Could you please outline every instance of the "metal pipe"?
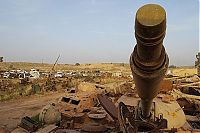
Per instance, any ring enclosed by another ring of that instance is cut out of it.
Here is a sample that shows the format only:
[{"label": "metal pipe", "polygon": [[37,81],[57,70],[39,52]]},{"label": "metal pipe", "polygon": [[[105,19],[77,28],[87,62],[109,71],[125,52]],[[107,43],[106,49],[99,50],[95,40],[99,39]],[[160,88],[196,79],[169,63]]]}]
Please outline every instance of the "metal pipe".
[{"label": "metal pipe", "polygon": [[143,6],[137,11],[135,21],[135,35],[137,43],[132,54],[131,53],[130,61],[130,65],[135,83],[138,94],[141,99],[141,106],[142,114],[141,114],[143,118],[147,118],[150,116],[150,112],[153,99],[156,97],[159,91],[159,86],[165,75],[165,73],[167,69],[169,60],[164,48],[163,44],[163,40],[165,36],[166,26],[166,15],[165,11],[161,6],[154,4],[148,4]]}]

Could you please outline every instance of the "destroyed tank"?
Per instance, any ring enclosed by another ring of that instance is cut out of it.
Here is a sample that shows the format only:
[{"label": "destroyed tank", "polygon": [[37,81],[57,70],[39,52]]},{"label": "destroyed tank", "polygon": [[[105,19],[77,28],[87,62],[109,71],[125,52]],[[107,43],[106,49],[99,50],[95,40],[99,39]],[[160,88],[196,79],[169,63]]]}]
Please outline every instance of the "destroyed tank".
[{"label": "destroyed tank", "polygon": [[163,44],[163,40],[165,36],[166,30],[166,13],[164,9],[159,5],[155,4],[147,4],[138,9],[135,20],[135,35],[137,43],[130,57],[130,65],[136,90],[137,90],[138,96],[131,94],[125,94],[118,99],[115,105],[105,96],[98,94],[98,99],[100,103],[117,124],[119,124],[119,130],[125,133],[147,132],[150,133],[162,133],[167,130],[170,132],[174,132],[174,129],[182,127],[186,121],[186,119],[183,111],[177,102],[174,100],[167,103],[162,101],[162,98],[156,97],[161,89],[160,85],[165,76],[168,67],[169,61],[168,56],[165,51]]},{"label": "destroyed tank", "polygon": [[[167,129],[171,132],[175,128],[180,128],[185,122],[185,116],[183,111],[176,101],[170,102],[170,104],[162,102],[161,99],[156,97],[160,91],[160,87],[161,83],[165,76],[168,67],[169,61],[168,56],[163,45],[163,40],[165,36],[166,30],[166,13],[164,9],[160,5],[154,4],[147,4],[138,9],[135,19],[135,32],[136,44],[134,48],[133,52],[130,57],[130,65],[132,72],[133,78],[135,85],[139,98],[129,97],[124,96],[118,100],[119,102],[118,106],[119,114],[119,122],[124,132],[145,132],[158,133],[162,132]],[[127,107],[131,105],[134,106],[134,110],[131,112]],[[132,101],[132,103],[127,103],[127,101]],[[174,114],[175,118],[170,114]],[[130,124],[127,124],[127,120],[128,120]]]},{"label": "destroyed tank", "polygon": [[165,11],[161,6],[154,4],[149,4],[142,7],[137,11],[135,21],[135,35],[137,43],[135,46],[133,53],[131,54],[130,61],[130,65],[135,83],[138,94],[141,99],[140,103],[141,111],[141,117],[146,118],[150,117],[150,111],[153,99],[156,97],[159,91],[159,86],[164,77],[168,67],[169,60],[164,48],[163,44],[163,40],[165,36],[166,28],[166,15]]}]

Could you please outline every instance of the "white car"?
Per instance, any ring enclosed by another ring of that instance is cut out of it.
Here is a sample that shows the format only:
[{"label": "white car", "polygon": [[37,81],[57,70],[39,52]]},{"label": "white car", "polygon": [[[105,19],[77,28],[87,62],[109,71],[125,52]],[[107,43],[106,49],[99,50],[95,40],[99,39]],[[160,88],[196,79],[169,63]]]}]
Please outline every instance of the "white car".
[{"label": "white car", "polygon": [[9,78],[10,74],[9,72],[5,72],[4,74],[3,72],[3,78]]},{"label": "white car", "polygon": [[56,78],[60,78],[64,77],[64,73],[62,72],[58,72],[54,75]]},{"label": "white car", "polygon": [[30,78],[30,73],[29,73],[25,71],[24,72],[20,72],[19,75],[19,79],[22,80],[20,79]]},{"label": "white car", "polygon": [[35,79],[36,79],[40,78],[40,74],[39,71],[38,71],[35,69],[31,69],[30,74],[30,78]]}]

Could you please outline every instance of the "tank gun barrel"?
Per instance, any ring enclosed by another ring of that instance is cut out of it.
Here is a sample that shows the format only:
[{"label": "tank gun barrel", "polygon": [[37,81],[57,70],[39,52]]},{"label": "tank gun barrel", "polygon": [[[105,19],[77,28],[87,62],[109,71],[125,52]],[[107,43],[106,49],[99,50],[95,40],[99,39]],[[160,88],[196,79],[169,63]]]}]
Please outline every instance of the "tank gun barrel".
[{"label": "tank gun barrel", "polygon": [[160,6],[155,4],[148,4],[143,6],[137,11],[135,21],[135,36],[137,43],[130,58],[130,64],[133,76],[138,94],[141,99],[140,105],[141,109],[141,117],[146,118],[150,117],[150,113],[151,107],[153,100],[157,95],[159,91],[159,86],[165,75],[165,73],[167,69],[169,60],[164,48],[163,44],[163,40],[165,36],[166,28],[166,13],[164,9]]}]

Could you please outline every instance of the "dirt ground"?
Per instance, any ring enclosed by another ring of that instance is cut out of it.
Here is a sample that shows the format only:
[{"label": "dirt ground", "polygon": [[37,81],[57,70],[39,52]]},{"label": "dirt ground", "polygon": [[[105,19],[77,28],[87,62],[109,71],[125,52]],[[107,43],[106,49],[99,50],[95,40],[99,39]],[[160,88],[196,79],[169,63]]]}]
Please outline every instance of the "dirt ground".
[{"label": "dirt ground", "polygon": [[20,122],[21,118],[22,118],[25,116],[33,116],[39,113],[44,106],[49,103],[51,103],[55,101],[60,97],[64,95],[64,93],[62,93],[52,92],[42,96],[40,95],[36,95],[19,99],[12,100],[3,102],[0,102],[0,128],[5,128],[11,130],[17,127],[17,126]]}]

